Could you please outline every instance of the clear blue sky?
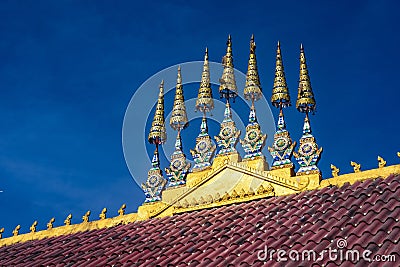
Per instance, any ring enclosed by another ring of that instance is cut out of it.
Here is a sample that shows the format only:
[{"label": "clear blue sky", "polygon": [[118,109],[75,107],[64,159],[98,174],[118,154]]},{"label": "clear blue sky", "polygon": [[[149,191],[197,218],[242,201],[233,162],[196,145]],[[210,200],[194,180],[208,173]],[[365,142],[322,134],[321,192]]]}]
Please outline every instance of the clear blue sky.
[{"label": "clear blue sky", "polygon": [[[73,1],[8,1],[0,2],[0,191],[0,227],[6,227],[4,236],[9,236],[16,225],[21,223],[21,232],[28,232],[33,220],[39,220],[38,228],[43,230],[50,217],[56,217],[55,225],[61,225],[67,215],[72,212],[74,223],[80,222],[83,214],[88,210],[92,211],[91,219],[97,219],[102,208],[106,206],[113,217],[122,203],[127,203],[127,212],[134,212],[144,199],[143,193],[130,176],[122,153],[121,132],[125,110],[135,90],[150,76],[167,67],[184,62],[202,59],[205,46],[210,48],[210,60],[219,62],[224,53],[227,34],[233,35],[234,66],[245,73],[247,66],[249,37],[253,32],[256,36],[258,65],[265,95],[269,98],[273,81],[276,43],[281,40],[284,63],[291,96],[295,100],[297,87],[299,47],[301,41],[305,46],[311,80],[318,106],[317,114],[311,117],[313,131],[319,145],[324,148],[320,165],[325,177],[330,177],[329,164],[334,163],[343,173],[352,171],[350,160],[360,162],[363,169],[377,167],[377,155],[381,155],[392,165],[400,162],[395,153],[400,150],[399,131],[400,68],[399,5],[397,1],[255,1],[230,1],[224,4],[211,1],[197,1],[195,5],[186,1]],[[285,111],[288,128],[294,140],[300,139],[303,116],[292,107]],[[191,126],[195,134],[199,126],[194,122]]]}]

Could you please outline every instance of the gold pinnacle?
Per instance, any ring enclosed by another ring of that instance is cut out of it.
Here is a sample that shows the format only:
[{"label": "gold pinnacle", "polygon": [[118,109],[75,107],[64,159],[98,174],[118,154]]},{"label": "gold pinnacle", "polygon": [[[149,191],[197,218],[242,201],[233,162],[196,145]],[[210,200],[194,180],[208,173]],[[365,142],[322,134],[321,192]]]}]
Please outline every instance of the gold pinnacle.
[{"label": "gold pinnacle", "polygon": [[183,90],[181,74],[181,68],[179,65],[178,70],[176,89],[173,108],[172,113],[170,120],[170,125],[174,130],[178,130],[179,131],[182,129],[186,128],[188,124],[188,120],[184,101]]},{"label": "gold pinnacle", "polygon": [[275,107],[279,107],[281,108],[286,107],[291,105],[289,92],[285,76],[284,69],[281,52],[280,46],[280,42],[278,40],[276,55],[276,64],[274,81],[272,94],[271,98],[271,102]]},{"label": "gold pinnacle", "polygon": [[234,73],[234,69],[232,51],[232,47],[231,36],[229,35],[228,37],[226,53],[222,60],[222,63],[224,67],[223,71],[222,76],[220,79],[219,93],[220,93],[221,98],[226,98],[228,101],[229,97],[234,99],[237,95],[237,87]]},{"label": "gold pinnacle", "polygon": [[316,103],[314,97],[308,72],[304,50],[303,46],[301,43],[300,52],[300,71],[299,78],[298,93],[298,97],[296,103],[296,107],[300,112],[304,112],[306,113],[315,111]]},{"label": "gold pinnacle", "polygon": [[203,69],[202,74],[199,91],[198,90],[198,95],[195,108],[204,114],[211,111],[214,107],[214,105],[211,86],[210,79],[209,65],[208,58],[208,48],[206,48],[204,58]]},{"label": "gold pinnacle", "polygon": [[167,139],[165,126],[164,105],[164,81],[162,80],[159,87],[159,94],[155,112],[148,138],[149,143],[159,145],[157,144],[162,144],[166,142],[166,137]]},{"label": "gold pinnacle", "polygon": [[250,54],[248,62],[248,68],[246,77],[246,81],[244,91],[244,96],[246,100],[251,100],[252,102],[256,101],[261,98],[262,93],[262,89],[260,83],[257,65],[256,55],[255,53],[256,45],[254,39],[254,35],[252,35],[250,43]]}]

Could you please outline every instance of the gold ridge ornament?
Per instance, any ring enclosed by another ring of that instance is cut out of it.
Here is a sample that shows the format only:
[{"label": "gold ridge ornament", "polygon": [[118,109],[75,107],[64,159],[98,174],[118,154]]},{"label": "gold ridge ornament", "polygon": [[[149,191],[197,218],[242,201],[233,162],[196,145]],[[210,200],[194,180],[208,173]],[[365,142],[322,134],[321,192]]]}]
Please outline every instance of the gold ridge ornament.
[{"label": "gold ridge ornament", "polygon": [[165,169],[167,175],[168,181],[167,187],[177,186],[186,184],[186,177],[189,171],[190,163],[186,161],[186,156],[183,152],[181,136],[181,130],[188,126],[188,122],[184,100],[183,91],[181,72],[180,65],[178,68],[178,72],[176,88],[174,103],[173,109],[170,121],[170,125],[173,129],[178,131],[177,136],[175,143],[175,150],[171,156],[171,161],[169,167]]},{"label": "gold ridge ornament", "polygon": [[250,43],[250,54],[248,64],[248,68],[246,78],[246,84],[244,90],[244,98],[247,100],[251,100],[252,105],[251,105],[249,117],[249,122],[246,127],[246,131],[244,139],[240,140],[240,142],[245,152],[244,159],[253,159],[259,157],[263,157],[262,150],[265,144],[265,141],[267,136],[261,132],[261,128],[257,120],[255,107],[254,102],[258,100],[262,97],[262,90],[260,82],[259,77],[255,52],[256,46],[254,39],[254,35],[252,35]]},{"label": "gold ridge ornament", "polygon": [[166,181],[163,176],[160,167],[158,146],[166,142],[165,118],[164,115],[164,82],[162,81],[159,87],[159,94],[155,114],[153,119],[152,124],[148,138],[149,143],[154,144],[155,148],[154,154],[152,160],[152,168],[148,172],[148,176],[146,182],[141,185],[146,197],[145,199],[145,203],[153,202],[161,200],[161,192],[165,189]]},{"label": "gold ridge ornament", "polygon": [[226,54],[223,58],[222,63],[224,67],[223,73],[220,81],[220,85],[219,89],[220,97],[226,99],[226,105],[224,113],[224,118],[221,124],[220,129],[219,135],[215,137],[219,150],[217,154],[219,156],[227,155],[237,153],[237,151],[235,147],[238,141],[240,135],[240,131],[236,127],[235,123],[232,119],[232,115],[230,106],[229,99],[233,99],[233,102],[237,96],[237,89],[234,71],[232,52],[232,47],[231,36],[229,35],[228,37]]},{"label": "gold ridge ornament", "polygon": [[203,67],[202,75],[197,99],[195,109],[203,113],[202,121],[200,127],[200,134],[196,138],[196,143],[195,148],[190,150],[192,156],[195,163],[192,170],[194,172],[201,171],[211,166],[211,161],[214,155],[216,148],[216,146],[214,142],[211,138],[208,133],[208,127],[207,123],[206,112],[210,112],[214,107],[210,78],[208,56],[208,49],[206,48]]},{"label": "gold ridge ornament", "polygon": [[277,130],[274,135],[274,139],[272,147],[267,147],[273,159],[271,167],[272,170],[276,169],[285,168],[293,168],[294,166],[291,159],[296,142],[293,142],[288,131],[287,132],[286,125],[284,119],[283,108],[291,106],[289,91],[287,86],[282,58],[280,44],[278,40],[276,55],[276,64],[274,82],[272,93],[271,100],[272,105],[279,108],[279,113],[277,126]]}]

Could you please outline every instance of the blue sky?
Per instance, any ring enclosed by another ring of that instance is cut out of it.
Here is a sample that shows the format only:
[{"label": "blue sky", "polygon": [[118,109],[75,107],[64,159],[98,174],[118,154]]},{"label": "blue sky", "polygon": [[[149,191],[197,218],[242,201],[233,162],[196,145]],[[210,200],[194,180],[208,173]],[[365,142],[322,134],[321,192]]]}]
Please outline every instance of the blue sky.
[{"label": "blue sky", "polygon": [[[191,3],[184,1],[36,1],[9,1],[0,2],[0,191],[0,228],[5,227],[5,236],[9,236],[16,225],[21,224],[21,232],[28,232],[33,220],[39,220],[38,228],[43,230],[50,217],[56,217],[55,225],[61,225],[67,215],[72,212],[74,223],[80,222],[83,214],[88,210],[92,211],[91,219],[97,219],[102,208],[107,206],[110,216],[115,216],[121,204],[126,203],[128,212],[134,212],[144,199],[144,194],[131,177],[124,159],[121,142],[122,123],[127,106],[136,89],[151,76],[165,68],[179,63],[202,59],[204,48],[209,46],[210,60],[219,62],[224,53],[227,35],[232,34],[235,67],[245,73],[247,67],[249,38],[253,32],[256,38],[258,66],[265,96],[269,99],[273,82],[276,42],[281,41],[286,75],[293,102],[296,96],[299,62],[299,44],[304,43],[311,80],[318,106],[317,114],[311,117],[312,129],[319,145],[324,148],[320,165],[325,177],[330,177],[330,164],[334,163],[344,173],[352,171],[350,160],[360,162],[363,169],[376,167],[379,154],[391,164],[399,163],[396,153],[400,148],[398,119],[400,43],[399,30],[398,1],[254,1],[233,1],[217,3],[206,1]],[[299,140],[304,116],[291,107],[285,111],[288,128],[294,140]],[[183,135],[185,142],[192,144],[200,123],[195,120]],[[218,132],[216,123],[211,131]],[[144,130],[145,125],[138,125],[139,130]],[[171,143],[175,136],[168,136]]]}]

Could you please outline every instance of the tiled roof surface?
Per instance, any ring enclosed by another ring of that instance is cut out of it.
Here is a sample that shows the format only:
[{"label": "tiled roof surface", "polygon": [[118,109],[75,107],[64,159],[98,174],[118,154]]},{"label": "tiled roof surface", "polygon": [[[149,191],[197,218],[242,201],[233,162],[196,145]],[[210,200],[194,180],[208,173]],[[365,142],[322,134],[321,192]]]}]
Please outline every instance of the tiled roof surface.
[{"label": "tiled roof surface", "polygon": [[[400,232],[400,176],[391,176],[386,179],[378,179],[337,187],[326,188],[283,197],[275,197],[234,205],[196,211],[159,219],[152,219],[109,228],[11,245],[0,248],[0,266],[11,266],[163,266],[260,266],[264,264],[280,266],[298,266],[303,264],[297,261],[277,262],[277,255],[273,253],[273,259],[260,260],[257,256],[264,257],[263,251],[266,245],[270,254],[270,249],[297,250],[300,254],[305,250],[313,250],[318,253],[329,248],[336,249],[339,240],[344,239],[347,243],[341,251],[358,250],[361,254],[367,249],[372,251],[371,258],[376,255],[395,255],[397,263],[374,262],[372,266],[399,266],[400,262],[399,246]],[[320,260],[302,263],[307,266],[337,266],[354,266],[353,262],[339,259],[332,261],[327,254]],[[361,260],[355,265],[366,266],[366,262]]]}]

